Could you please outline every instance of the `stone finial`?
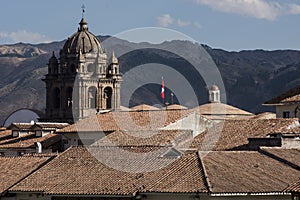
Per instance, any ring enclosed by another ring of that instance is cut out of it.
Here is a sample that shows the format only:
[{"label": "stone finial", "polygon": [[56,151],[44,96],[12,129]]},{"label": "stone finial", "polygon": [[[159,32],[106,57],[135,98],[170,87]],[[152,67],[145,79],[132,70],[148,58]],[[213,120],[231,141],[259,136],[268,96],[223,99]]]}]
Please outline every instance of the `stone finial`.
[{"label": "stone finial", "polygon": [[116,56],[115,55],[114,51],[112,51],[112,55],[110,60],[110,64],[118,64],[118,60]]}]

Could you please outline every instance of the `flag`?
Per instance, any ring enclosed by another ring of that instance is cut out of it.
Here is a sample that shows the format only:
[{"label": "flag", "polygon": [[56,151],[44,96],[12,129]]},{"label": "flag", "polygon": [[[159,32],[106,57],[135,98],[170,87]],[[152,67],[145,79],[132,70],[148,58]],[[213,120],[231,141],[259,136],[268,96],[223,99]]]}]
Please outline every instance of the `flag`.
[{"label": "flag", "polygon": [[162,85],[161,90],[161,97],[163,101],[165,97],[164,90],[164,81],[162,76],[162,83],[161,87]]}]

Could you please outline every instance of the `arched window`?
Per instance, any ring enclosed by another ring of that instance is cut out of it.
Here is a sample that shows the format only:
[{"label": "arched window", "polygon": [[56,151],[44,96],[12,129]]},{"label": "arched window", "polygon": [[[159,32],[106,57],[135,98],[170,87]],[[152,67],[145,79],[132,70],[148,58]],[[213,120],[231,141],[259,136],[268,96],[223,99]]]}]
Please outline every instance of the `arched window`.
[{"label": "arched window", "polygon": [[70,70],[72,73],[76,73],[76,69],[75,64],[71,64],[70,69]]},{"label": "arched window", "polygon": [[60,98],[61,100],[60,93],[60,89],[59,88],[55,88],[53,91],[53,102],[54,108],[60,108]]},{"label": "arched window", "polygon": [[58,74],[58,65],[54,65],[53,68],[52,74],[53,73],[54,74]]},{"label": "arched window", "polygon": [[96,68],[95,69],[95,65],[93,64],[89,64],[87,68],[88,72],[94,73]]},{"label": "arched window", "polygon": [[110,87],[106,87],[104,90],[104,97],[106,104],[106,109],[111,109],[112,107],[112,88]]},{"label": "arched window", "polygon": [[89,108],[96,108],[96,94],[97,90],[96,87],[92,86],[93,87],[89,87],[88,90],[89,104]]},{"label": "arched window", "polygon": [[73,103],[72,95],[73,93],[73,88],[72,87],[68,87],[66,91],[66,106],[67,108],[71,108]]}]

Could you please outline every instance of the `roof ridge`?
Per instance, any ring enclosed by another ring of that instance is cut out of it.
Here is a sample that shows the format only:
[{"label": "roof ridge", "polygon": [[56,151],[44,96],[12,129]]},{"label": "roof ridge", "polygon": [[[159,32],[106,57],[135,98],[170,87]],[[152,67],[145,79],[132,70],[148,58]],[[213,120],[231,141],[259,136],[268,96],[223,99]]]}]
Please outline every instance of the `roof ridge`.
[{"label": "roof ridge", "polygon": [[[45,166],[49,163],[55,158],[57,157],[54,156],[50,156],[50,157],[41,163],[29,173],[23,177],[19,180],[9,187],[8,187],[6,191],[10,190],[12,187],[16,186],[16,185],[24,180],[33,174],[39,171],[39,169],[40,169]],[[21,155],[20,157],[22,157]]]},{"label": "roof ridge", "polygon": [[197,150],[197,155],[199,163],[200,170],[201,168],[203,172],[204,177],[203,175],[203,180],[206,187],[207,187],[208,193],[212,193],[212,188],[213,188],[210,182],[206,168],[203,162],[201,157],[201,153],[198,151]]},{"label": "roof ridge", "polygon": [[260,148],[258,150],[259,154],[260,152],[263,156],[264,155],[280,162],[288,166],[297,170],[300,170],[300,166],[294,163],[289,161],[282,157],[280,157],[272,153],[267,151]]}]

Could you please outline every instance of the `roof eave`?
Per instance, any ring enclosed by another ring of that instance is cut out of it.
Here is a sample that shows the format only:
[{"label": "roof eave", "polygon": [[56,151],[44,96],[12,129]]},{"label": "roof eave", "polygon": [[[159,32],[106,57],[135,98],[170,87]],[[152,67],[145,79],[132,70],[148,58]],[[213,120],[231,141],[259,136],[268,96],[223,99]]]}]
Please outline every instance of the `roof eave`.
[{"label": "roof eave", "polygon": [[229,193],[224,192],[220,192],[218,193],[211,193],[211,196],[265,196],[282,195],[289,195],[292,193],[288,192],[227,192]]},{"label": "roof eave", "polygon": [[144,195],[168,195],[172,194],[179,195],[177,194],[188,195],[193,195],[197,196],[202,195],[207,195],[205,196],[209,195],[209,192],[208,191],[204,191],[190,192],[158,192],[152,191],[154,192],[149,191],[147,192],[140,192],[137,194]]},{"label": "roof eave", "polygon": [[42,194],[49,195],[57,197],[100,197],[113,198],[128,197],[130,198],[135,197],[133,195],[129,194],[123,194],[125,195],[119,194],[63,194],[49,193],[45,192]]},{"label": "roof eave", "polygon": [[263,103],[262,106],[277,106],[286,105],[284,103]]}]

